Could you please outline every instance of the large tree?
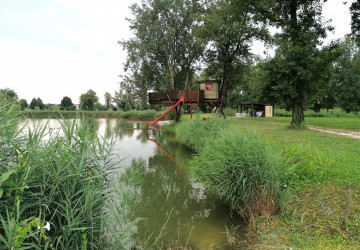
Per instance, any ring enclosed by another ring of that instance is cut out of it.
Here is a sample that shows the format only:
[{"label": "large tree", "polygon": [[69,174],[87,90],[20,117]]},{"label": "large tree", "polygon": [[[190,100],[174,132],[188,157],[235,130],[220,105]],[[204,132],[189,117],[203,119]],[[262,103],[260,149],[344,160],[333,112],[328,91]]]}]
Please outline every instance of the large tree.
[{"label": "large tree", "polygon": [[326,37],[327,31],[332,29],[324,19],[322,15],[323,0],[270,0],[267,8],[268,20],[281,31],[275,37],[277,47],[275,56],[267,65],[267,69],[269,73],[269,81],[266,89],[268,96],[272,96],[274,100],[279,100],[291,107],[292,113],[291,127],[297,128],[304,126],[304,107],[308,102],[313,103],[322,93],[326,87],[326,77],[331,65],[332,55],[332,46],[321,48],[323,39]]},{"label": "large tree", "polygon": [[123,48],[127,50],[128,56],[125,66],[125,70],[130,71],[130,79],[140,97],[145,98],[148,90],[165,91],[169,90],[186,89],[195,71],[197,62],[203,50],[203,43],[193,37],[192,31],[195,21],[196,1],[186,0],[142,0],[140,4],[133,4],[131,8],[134,18],[130,20],[130,28],[133,32],[135,36],[129,40],[120,42]]},{"label": "large tree", "polygon": [[358,43],[360,43],[360,0],[357,0],[352,3],[350,8],[351,16],[351,24],[352,34],[354,36]]},{"label": "large tree", "polygon": [[44,106],[42,99],[39,97],[37,98],[33,98],[30,103],[29,106],[31,109],[35,109],[36,107],[40,109],[44,109],[45,108],[45,104]]},{"label": "large tree", "polygon": [[9,88],[3,88],[5,89],[0,89],[0,99],[6,102],[7,103],[12,103],[18,100],[18,96],[16,92],[13,90]]},{"label": "large tree", "polygon": [[96,94],[97,93],[90,89],[85,93],[80,96],[80,108],[84,110],[94,110],[94,104],[99,100]]},{"label": "large tree", "polygon": [[75,107],[71,99],[72,98],[67,97],[69,96],[64,96],[61,101],[60,105],[60,109],[63,110],[74,110],[75,108]]},{"label": "large tree", "polygon": [[106,109],[109,109],[111,106],[111,100],[112,98],[110,93],[109,92],[105,92],[104,96]]},{"label": "large tree", "polygon": [[358,113],[360,110],[360,50],[354,39],[349,36],[344,39],[344,40],[341,44],[340,51],[341,49],[341,56],[336,60],[335,64],[335,75],[333,79],[336,91],[336,95],[337,101],[339,105],[344,111],[349,112],[353,112]]},{"label": "large tree", "polygon": [[19,102],[20,108],[21,110],[25,110],[28,106],[27,100],[25,99],[20,99]]},{"label": "large tree", "polygon": [[267,30],[258,17],[258,1],[250,0],[210,0],[204,1],[202,7],[204,11],[202,17],[196,30],[198,36],[208,41],[207,50],[205,56],[205,60],[207,64],[206,74],[210,77],[221,80],[220,95],[219,103],[217,105],[220,111],[226,104],[228,89],[231,89],[238,84],[245,66],[251,58],[251,50],[252,42],[256,39],[263,39],[267,37]]}]

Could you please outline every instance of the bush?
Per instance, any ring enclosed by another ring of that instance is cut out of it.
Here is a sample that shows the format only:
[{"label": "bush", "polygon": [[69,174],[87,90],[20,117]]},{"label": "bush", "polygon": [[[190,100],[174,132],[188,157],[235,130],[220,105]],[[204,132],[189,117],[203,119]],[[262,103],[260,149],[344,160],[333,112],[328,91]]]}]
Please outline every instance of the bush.
[{"label": "bush", "polygon": [[200,152],[205,144],[205,140],[207,137],[211,138],[215,138],[219,134],[220,130],[228,128],[228,124],[225,119],[214,117],[206,120],[194,119],[193,120],[180,123],[176,128],[176,136],[179,141],[185,144],[192,149],[198,152]]},{"label": "bush", "polygon": [[276,155],[269,151],[265,144],[258,136],[253,133],[239,133],[233,130],[227,131],[223,130],[215,136],[211,138],[207,138],[201,153],[194,158],[191,164],[194,175],[208,188],[212,189],[222,198],[226,201],[243,217],[248,219],[253,217],[253,215],[260,215],[269,214],[274,212],[279,189],[278,171],[279,169],[279,159]]}]

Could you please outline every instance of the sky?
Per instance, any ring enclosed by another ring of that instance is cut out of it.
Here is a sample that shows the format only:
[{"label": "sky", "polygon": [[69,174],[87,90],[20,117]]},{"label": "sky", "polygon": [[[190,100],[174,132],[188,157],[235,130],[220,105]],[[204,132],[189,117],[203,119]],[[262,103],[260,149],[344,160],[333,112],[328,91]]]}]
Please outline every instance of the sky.
[{"label": "sky", "polygon": [[[64,96],[70,97],[74,104],[78,104],[80,95],[91,89],[97,93],[100,102],[104,104],[104,92],[112,93],[119,90],[120,75],[124,74],[123,68],[126,58],[126,52],[118,45],[118,41],[130,39],[129,23],[124,19],[132,17],[129,8],[131,4],[141,0],[15,0],[0,0],[0,88],[11,88],[17,93],[20,99],[26,99],[29,104],[32,98],[39,97],[46,103],[59,104]],[[350,15],[348,9],[352,1],[348,1],[344,7],[342,0],[329,0],[324,7],[323,13],[326,19],[332,19],[332,24],[335,28],[335,34],[329,34],[328,40],[341,38],[346,34],[350,33]],[[253,52],[261,55],[265,49],[257,42],[253,48]]]}]

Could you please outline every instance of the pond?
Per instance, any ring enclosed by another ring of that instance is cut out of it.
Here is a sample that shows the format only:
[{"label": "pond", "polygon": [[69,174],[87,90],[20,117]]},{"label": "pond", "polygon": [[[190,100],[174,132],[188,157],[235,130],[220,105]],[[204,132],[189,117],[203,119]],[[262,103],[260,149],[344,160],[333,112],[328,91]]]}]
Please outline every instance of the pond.
[{"label": "pond", "polygon": [[[158,131],[149,131],[148,136],[141,127],[145,126],[136,122],[123,119],[92,119],[91,121],[98,134],[105,139],[115,138],[114,151],[122,160],[122,165],[126,168],[130,166],[133,161],[143,162],[145,174],[141,184],[141,190],[136,198],[137,205],[133,207],[132,216],[140,219],[137,224],[133,240],[140,243],[145,242],[154,242],[157,237],[164,246],[186,246],[192,249],[224,249],[228,247],[227,229],[237,234],[242,234],[245,226],[241,218],[213,194],[191,177],[188,172],[188,165],[193,153],[187,148],[175,140],[175,136]],[[50,130],[56,130],[60,128],[60,122],[56,119],[32,119],[28,126],[34,126],[48,122]],[[68,119],[65,123],[72,120]]]}]

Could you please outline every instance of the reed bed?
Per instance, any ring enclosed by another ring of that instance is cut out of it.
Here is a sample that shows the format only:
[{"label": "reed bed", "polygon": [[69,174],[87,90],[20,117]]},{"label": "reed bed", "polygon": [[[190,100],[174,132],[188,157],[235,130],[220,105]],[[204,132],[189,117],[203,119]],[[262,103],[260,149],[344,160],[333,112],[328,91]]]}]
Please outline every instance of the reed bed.
[{"label": "reed bed", "polygon": [[131,247],[129,240],[131,233],[131,229],[135,222],[126,218],[126,201],[125,197],[129,197],[130,189],[122,188],[121,192],[112,192],[121,185],[125,185],[117,178],[110,178],[113,170],[119,167],[119,159],[111,153],[112,143],[98,137],[86,120],[75,121],[68,125],[63,124],[61,133],[48,131],[47,126],[37,127],[33,130],[26,131],[18,127],[19,121],[19,115],[13,112],[11,107],[0,105],[0,249],[74,249],[101,248],[118,249]]}]

